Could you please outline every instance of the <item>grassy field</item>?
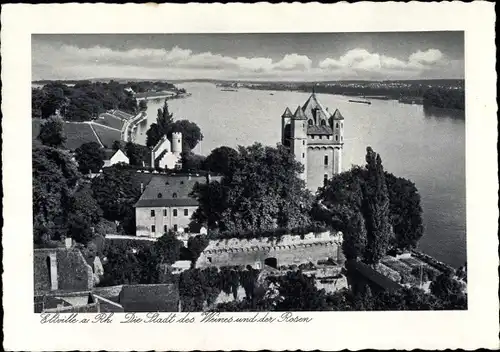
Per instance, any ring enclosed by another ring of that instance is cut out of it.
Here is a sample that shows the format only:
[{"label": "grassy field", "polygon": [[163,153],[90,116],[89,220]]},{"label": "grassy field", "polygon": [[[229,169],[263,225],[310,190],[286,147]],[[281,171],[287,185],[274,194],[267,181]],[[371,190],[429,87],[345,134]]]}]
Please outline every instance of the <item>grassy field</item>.
[{"label": "grassy field", "polygon": [[107,113],[101,115],[102,118],[99,118],[94,121],[95,123],[104,125],[116,129],[121,130],[121,129],[123,125],[123,121],[119,118]]},{"label": "grassy field", "polygon": [[[80,123],[68,122],[64,122],[64,132],[66,135],[67,139],[64,146],[68,149],[73,150],[77,149],[80,146],[85,143],[92,142],[98,142],[98,141],[90,126],[88,124]],[[32,119],[32,138],[34,146],[41,144],[37,139],[37,137],[40,131],[40,127],[42,123],[42,120],[36,119]]]},{"label": "grassy field", "polygon": [[93,127],[96,133],[99,137],[101,141],[105,148],[111,148],[113,144],[114,141],[121,140],[121,134],[119,131],[108,129],[110,128],[103,127],[98,124],[93,124]]}]

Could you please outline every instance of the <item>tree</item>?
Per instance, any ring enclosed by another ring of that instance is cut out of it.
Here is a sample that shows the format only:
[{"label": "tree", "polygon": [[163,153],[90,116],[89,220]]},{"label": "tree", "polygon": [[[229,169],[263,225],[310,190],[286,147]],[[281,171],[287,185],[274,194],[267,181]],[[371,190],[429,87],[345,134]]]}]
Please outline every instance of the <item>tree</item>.
[{"label": "tree", "polygon": [[385,177],[389,194],[390,203],[391,221],[394,230],[396,245],[402,249],[408,249],[415,248],[422,235],[424,230],[423,226],[421,200],[419,193],[414,183],[406,179],[397,177],[390,173],[385,172]]},{"label": "tree", "polygon": [[199,142],[203,140],[203,135],[200,128],[196,123],[185,120],[178,120],[170,124],[166,134],[170,140],[173,132],[178,132],[182,133],[183,151],[191,151],[196,147]]},{"label": "tree", "polygon": [[430,289],[431,293],[440,299],[444,301],[447,305],[460,307],[462,305],[466,305],[466,296],[464,290],[465,286],[453,277],[451,272],[446,272],[439,275],[435,280],[431,282]]},{"label": "tree", "polygon": [[64,132],[64,123],[61,118],[55,117],[50,117],[45,123],[41,124],[40,132],[37,138],[41,141],[42,144],[48,146],[56,148],[61,148],[66,140],[66,136]]},{"label": "tree", "polygon": [[232,169],[232,165],[238,157],[238,152],[234,149],[226,146],[222,146],[215,149],[207,156],[204,163],[203,168],[208,171],[224,175],[228,175]]},{"label": "tree", "polygon": [[69,225],[68,236],[72,238],[76,241],[84,245],[94,238],[95,226],[101,221],[102,211],[93,196],[91,188],[88,184],[84,184],[79,187],[79,189],[72,195],[70,204],[68,221]]},{"label": "tree", "polygon": [[193,196],[199,201],[200,205],[192,218],[199,223],[207,222],[208,228],[235,234],[245,232],[256,233],[282,228],[291,229],[308,226],[310,222],[309,214],[312,204],[312,197],[305,187],[305,183],[298,176],[303,167],[282,145],[277,148],[265,147],[258,143],[248,147],[239,147],[238,156],[232,165],[232,169],[221,181],[197,186],[193,192]]},{"label": "tree", "polygon": [[158,254],[161,263],[169,264],[173,264],[175,261],[179,260],[180,250],[183,245],[182,241],[178,240],[174,232],[173,231],[169,231],[159,238],[155,244],[155,248]]},{"label": "tree", "polygon": [[147,147],[154,147],[160,140],[164,135],[168,135],[169,131],[171,134],[170,127],[173,122],[173,114],[169,112],[168,104],[166,99],[165,99],[163,108],[159,108],[157,114],[157,118],[156,123],[151,124],[150,127],[146,133],[147,137],[146,142]]},{"label": "tree", "polygon": [[92,188],[94,196],[102,210],[104,218],[110,221],[119,221],[125,234],[135,235],[135,211],[134,206],[140,196],[140,192],[133,184],[131,179],[132,173],[130,170],[123,168],[118,165],[114,165],[111,167],[105,168],[102,174],[92,180]]},{"label": "tree", "polygon": [[278,279],[278,289],[282,300],[279,301],[276,306],[276,310],[281,311],[318,311],[327,310],[327,304],[325,290],[318,290],[316,287],[314,278],[306,276],[301,271],[292,271],[283,276]]},{"label": "tree", "polygon": [[364,185],[364,198],[363,211],[366,219],[367,239],[367,244],[364,257],[366,262],[372,264],[377,263],[386,253],[393,235],[392,232],[392,227],[390,223],[390,205],[386,182],[381,160],[380,155],[374,152],[371,147],[368,147],[366,156],[367,166],[366,165],[367,173],[366,181]]},{"label": "tree", "polygon": [[188,249],[190,253],[190,260],[192,261],[193,265],[195,264],[198,258],[203,251],[208,245],[208,240],[205,236],[199,235],[198,235],[194,237],[190,237],[188,240]]},{"label": "tree", "polygon": [[112,145],[112,149],[115,151],[122,150],[124,150],[126,145],[124,145],[126,144],[122,141],[115,140]]},{"label": "tree", "polygon": [[147,102],[148,101],[144,99],[139,101],[138,107],[140,111],[146,111],[148,106]]},{"label": "tree", "polygon": [[75,150],[75,158],[78,164],[78,170],[84,174],[88,174],[89,172],[96,173],[100,171],[104,164],[104,159],[105,155],[104,151],[101,147],[97,142],[89,142],[83,144]]},{"label": "tree", "polygon": [[78,171],[75,164],[66,152],[50,147],[42,146],[32,150],[33,189],[33,219],[34,243],[38,246],[46,246],[52,241],[58,241],[67,234],[68,217],[73,193],[75,192],[78,181],[81,176]]},{"label": "tree", "polygon": [[181,154],[181,158],[182,170],[186,172],[198,172],[203,169],[204,161],[205,161],[205,157],[201,155],[195,154],[189,151],[190,152],[182,152]]},{"label": "tree", "polygon": [[127,142],[126,146],[125,147],[126,154],[129,159],[129,161],[130,165],[137,166],[143,166],[143,165],[147,160],[149,151],[148,151],[147,147],[132,143],[133,142]]}]

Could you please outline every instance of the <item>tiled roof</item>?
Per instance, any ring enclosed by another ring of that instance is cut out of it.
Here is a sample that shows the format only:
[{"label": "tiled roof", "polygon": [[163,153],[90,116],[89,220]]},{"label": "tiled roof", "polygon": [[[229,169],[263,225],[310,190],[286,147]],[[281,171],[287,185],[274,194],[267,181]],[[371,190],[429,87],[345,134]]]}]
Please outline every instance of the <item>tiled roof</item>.
[{"label": "tiled roof", "polygon": [[135,207],[172,207],[176,206],[180,207],[185,206],[198,206],[199,204],[197,200],[192,198],[176,199],[165,199],[162,198],[158,199],[141,199],[136,203]]},{"label": "tiled roof", "polygon": [[315,120],[318,124],[321,119],[328,119],[330,115],[328,112],[318,100],[315,93],[313,93],[308,99],[305,103],[303,107],[303,111],[307,119],[314,119],[315,115],[314,116],[316,110],[316,120]]},{"label": "tiled roof", "polygon": [[105,149],[104,154],[105,154],[104,159],[105,160],[109,160],[118,152],[112,149]]},{"label": "tiled roof", "polygon": [[293,116],[294,119],[299,120],[306,120],[307,118],[304,114],[304,113],[301,107],[299,106],[298,106]]},{"label": "tiled roof", "polygon": [[282,115],[283,118],[289,118],[293,117],[293,115],[289,108],[287,106],[283,114]]},{"label": "tiled roof", "polygon": [[332,114],[333,119],[338,120],[343,120],[344,118],[338,109],[336,109],[333,115]]},{"label": "tiled roof", "polygon": [[350,260],[352,261],[348,261],[346,265],[348,270],[352,270],[356,272],[362,276],[362,277],[381,288],[387,291],[394,291],[398,290],[402,288],[402,286],[380,273],[373,269],[367,265],[361,262]]},{"label": "tiled roof", "polygon": [[174,312],[178,311],[179,297],[178,287],[174,284],[154,284],[152,285],[124,285],[120,295],[119,302],[123,307],[125,312]]},{"label": "tiled roof", "polygon": [[307,130],[307,134],[310,135],[332,135],[333,133],[331,127],[327,126],[317,126],[311,125],[313,126],[308,126]]},{"label": "tiled roof", "polygon": [[197,206],[198,202],[189,196],[193,188],[196,183],[206,183],[206,176],[198,176],[178,175],[180,176],[154,175],[148,184],[136,205],[137,207],[189,206]]}]

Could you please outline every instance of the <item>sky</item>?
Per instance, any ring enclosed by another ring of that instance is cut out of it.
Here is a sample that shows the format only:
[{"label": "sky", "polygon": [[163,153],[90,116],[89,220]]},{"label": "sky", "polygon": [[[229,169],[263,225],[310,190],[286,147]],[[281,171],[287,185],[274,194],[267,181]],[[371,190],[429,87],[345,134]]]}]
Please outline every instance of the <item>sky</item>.
[{"label": "sky", "polygon": [[186,79],[296,80],[303,81],[344,80],[449,79],[464,78],[464,32],[446,32],[331,33],[287,33],[227,34],[70,34],[46,35],[38,34],[32,36],[32,80],[49,79],[123,78],[179,80]]}]

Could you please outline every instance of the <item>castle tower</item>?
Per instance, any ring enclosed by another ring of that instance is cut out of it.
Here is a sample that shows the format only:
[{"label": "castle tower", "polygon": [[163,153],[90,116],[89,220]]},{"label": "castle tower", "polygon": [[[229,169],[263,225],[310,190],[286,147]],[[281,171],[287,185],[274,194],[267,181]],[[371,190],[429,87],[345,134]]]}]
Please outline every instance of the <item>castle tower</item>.
[{"label": "castle tower", "polygon": [[300,176],[303,180],[307,182],[307,168],[308,164],[307,159],[307,150],[308,146],[307,135],[307,119],[301,107],[298,106],[294,114],[290,119],[290,150],[294,153],[295,159],[303,164],[304,168],[303,172]]},{"label": "castle tower", "polygon": [[172,134],[171,141],[172,149],[172,153],[176,155],[180,155],[182,152],[182,133],[178,132],[173,132]]},{"label": "castle tower", "polygon": [[336,174],[342,172],[342,158],[344,139],[344,118],[338,109],[332,114],[319,102],[314,91],[302,107],[298,107],[293,115],[287,107],[282,116],[282,144],[288,147],[295,157],[295,159],[304,165],[304,172],[300,175],[306,182],[308,188],[314,193],[321,187],[332,177]]}]

